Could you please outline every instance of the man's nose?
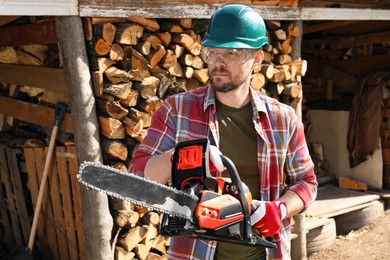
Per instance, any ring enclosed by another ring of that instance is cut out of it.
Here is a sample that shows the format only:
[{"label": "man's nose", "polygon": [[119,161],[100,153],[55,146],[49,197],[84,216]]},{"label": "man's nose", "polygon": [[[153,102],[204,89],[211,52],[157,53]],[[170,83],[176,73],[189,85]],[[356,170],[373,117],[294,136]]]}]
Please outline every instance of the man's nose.
[{"label": "man's nose", "polygon": [[216,59],[215,60],[215,64],[221,65],[222,63],[225,67],[226,63],[225,60],[224,60],[222,55],[217,55]]}]

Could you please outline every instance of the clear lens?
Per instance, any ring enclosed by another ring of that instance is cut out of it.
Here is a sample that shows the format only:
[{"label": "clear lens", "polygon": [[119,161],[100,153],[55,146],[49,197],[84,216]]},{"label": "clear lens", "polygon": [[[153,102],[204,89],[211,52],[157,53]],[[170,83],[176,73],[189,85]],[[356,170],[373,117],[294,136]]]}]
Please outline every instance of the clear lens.
[{"label": "clear lens", "polygon": [[215,63],[219,57],[224,63],[233,65],[243,63],[246,61],[253,52],[253,50],[251,49],[235,49],[219,48],[203,47],[202,50],[202,59],[207,63]]}]

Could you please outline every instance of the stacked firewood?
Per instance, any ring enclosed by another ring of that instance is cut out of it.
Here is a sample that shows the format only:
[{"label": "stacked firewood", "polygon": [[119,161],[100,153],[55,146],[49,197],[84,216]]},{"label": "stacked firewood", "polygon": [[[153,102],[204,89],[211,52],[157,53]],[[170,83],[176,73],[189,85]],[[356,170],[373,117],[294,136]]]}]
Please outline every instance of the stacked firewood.
[{"label": "stacked firewood", "polygon": [[111,199],[110,207],[113,211],[113,216],[115,225],[113,235],[113,244],[115,247],[115,260],[140,259],[167,259],[167,251],[169,247],[170,238],[160,234],[160,229],[161,215],[146,208],[142,207],[115,199]]},{"label": "stacked firewood", "polygon": [[[202,36],[195,20],[185,19],[100,18],[90,18],[85,20],[85,30],[97,104],[100,125],[101,143],[105,164],[125,171],[134,151],[145,136],[154,112],[161,106],[164,99],[170,95],[194,89],[207,84],[209,80],[207,68],[200,55]],[[289,103],[298,100],[301,87],[296,77],[305,75],[306,61],[293,61],[290,56],[292,37],[299,35],[299,31],[291,23],[285,24],[274,21],[267,22],[270,46],[265,52],[265,59],[263,65],[256,68],[252,76],[251,83],[255,89],[261,89],[265,94]],[[166,257],[166,251],[169,241],[158,234],[160,216],[143,208],[124,206],[112,208],[115,220],[117,241],[115,240],[117,259],[130,259],[134,257],[140,259],[150,258],[153,251],[153,257]],[[156,219],[151,223],[144,219],[151,217]]]}]

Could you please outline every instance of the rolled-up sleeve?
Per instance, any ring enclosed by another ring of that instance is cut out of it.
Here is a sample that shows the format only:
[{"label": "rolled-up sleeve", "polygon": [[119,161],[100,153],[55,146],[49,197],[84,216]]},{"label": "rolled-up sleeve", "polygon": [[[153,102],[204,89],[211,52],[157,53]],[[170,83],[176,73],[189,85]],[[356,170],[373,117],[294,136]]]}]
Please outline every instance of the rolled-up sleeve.
[{"label": "rolled-up sleeve", "polygon": [[140,145],[135,151],[131,160],[129,164],[129,171],[140,176],[144,176],[144,170],[145,166],[148,161],[153,155],[160,154],[174,147],[175,145],[175,125],[172,119],[172,107],[170,103],[170,99],[166,99],[161,107],[154,113],[152,118],[151,125],[148,129],[147,134],[143,141]]},{"label": "rolled-up sleeve", "polygon": [[295,192],[302,200],[305,206],[304,210],[315,200],[317,193],[317,188],[318,184],[314,170],[314,165],[309,153],[305,138],[303,125],[297,116],[295,117],[290,126],[290,139],[288,143],[286,158],[285,169],[287,176],[286,181],[288,186],[288,190]]}]

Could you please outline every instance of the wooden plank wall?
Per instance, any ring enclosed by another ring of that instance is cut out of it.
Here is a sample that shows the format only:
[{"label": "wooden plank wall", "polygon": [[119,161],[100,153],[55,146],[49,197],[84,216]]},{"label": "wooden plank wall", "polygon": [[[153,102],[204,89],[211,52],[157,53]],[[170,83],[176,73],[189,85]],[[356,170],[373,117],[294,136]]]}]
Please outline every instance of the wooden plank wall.
[{"label": "wooden plank wall", "polygon": [[28,241],[31,226],[27,209],[27,205],[24,196],[24,188],[22,182],[22,175],[19,169],[18,160],[22,152],[20,149],[15,149],[9,148],[4,145],[0,145],[0,199],[0,221],[1,229],[3,230],[6,243],[9,248],[13,248],[19,246],[26,246]]},{"label": "wooden plank wall", "polygon": [[[54,156],[48,179],[48,185],[46,188],[39,220],[35,245],[38,247],[43,259],[65,259],[85,259],[83,241],[83,234],[81,222],[81,208],[79,184],[77,180],[77,163],[74,146],[67,146],[65,147],[56,147],[56,156]],[[44,166],[47,150],[43,148],[24,148],[24,153],[28,175],[28,186],[30,190],[33,207],[35,208]]]}]

